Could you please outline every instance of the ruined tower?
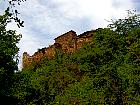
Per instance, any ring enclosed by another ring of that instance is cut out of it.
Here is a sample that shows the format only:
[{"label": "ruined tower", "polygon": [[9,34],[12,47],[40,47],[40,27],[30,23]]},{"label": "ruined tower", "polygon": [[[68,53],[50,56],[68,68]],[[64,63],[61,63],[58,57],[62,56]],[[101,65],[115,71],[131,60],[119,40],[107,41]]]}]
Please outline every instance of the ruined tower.
[{"label": "ruined tower", "polygon": [[81,48],[84,44],[89,43],[91,42],[94,35],[96,31],[96,30],[89,31],[85,32],[84,33],[77,36],[76,32],[72,30],[66,33],[61,35],[54,39],[55,41],[56,42],[52,45],[46,48],[47,47],[40,49],[31,56],[26,52],[23,53],[23,68],[25,68],[32,64],[32,62],[39,62],[42,58],[47,57],[49,59],[51,59],[55,57],[56,49],[58,49],[62,51],[64,53],[72,53]]},{"label": "ruined tower", "polygon": [[22,62],[23,68],[25,68],[29,66],[32,62],[33,60],[31,56],[26,52],[24,52],[23,55]]}]

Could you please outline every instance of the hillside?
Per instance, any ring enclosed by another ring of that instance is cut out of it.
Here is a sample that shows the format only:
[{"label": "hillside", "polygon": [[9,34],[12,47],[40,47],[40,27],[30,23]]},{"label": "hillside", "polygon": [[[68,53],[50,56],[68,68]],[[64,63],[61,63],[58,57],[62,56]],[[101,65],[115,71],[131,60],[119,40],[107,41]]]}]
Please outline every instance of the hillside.
[{"label": "hillside", "polygon": [[23,104],[34,105],[32,104],[39,105],[47,105],[45,104],[52,105],[103,105],[101,104],[110,105],[124,105],[128,104],[137,105],[140,101],[140,94],[139,90],[140,82],[139,84],[140,77],[139,73],[140,65],[139,61],[140,51],[140,29],[136,28],[132,29],[125,34],[120,34],[107,28],[103,29],[97,29],[91,42],[84,45],[76,51],[72,53],[66,53],[61,50],[54,50],[56,51],[53,59],[49,59],[47,56],[42,58],[37,62],[32,62],[32,66],[30,66],[24,70],[24,68],[21,74],[16,78],[15,87],[13,91],[14,96],[18,98],[19,102]]}]

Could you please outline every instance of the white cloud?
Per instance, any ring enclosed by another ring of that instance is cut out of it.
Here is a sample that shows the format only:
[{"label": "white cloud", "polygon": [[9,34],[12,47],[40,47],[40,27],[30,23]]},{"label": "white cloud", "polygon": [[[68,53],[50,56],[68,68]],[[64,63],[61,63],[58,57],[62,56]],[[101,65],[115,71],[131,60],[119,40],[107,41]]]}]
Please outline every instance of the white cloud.
[{"label": "white cloud", "polygon": [[[77,25],[79,21],[79,23],[83,22],[78,20],[83,20],[90,19],[86,21],[91,21],[91,22],[92,28],[101,27],[106,25],[106,23],[105,19],[109,19],[108,20],[113,18],[116,17],[124,16],[125,10],[134,8],[133,7],[132,2],[129,0],[125,1],[125,2],[121,0],[78,0],[70,0],[72,1],[66,0],[50,0],[52,1],[46,0],[47,1],[41,0],[28,0],[24,5],[19,8],[21,8],[20,10],[23,18],[27,24],[24,25],[30,30],[30,28],[35,28],[42,32],[47,32],[56,34],[64,32],[70,30],[71,27],[73,30],[73,26]],[[74,25],[74,23],[77,23],[77,24]],[[44,5],[43,3],[44,1]]]},{"label": "white cloud", "polygon": [[65,19],[71,19],[78,18],[89,17],[90,21],[91,20],[94,27],[99,27],[106,26],[106,22],[105,19],[111,19],[115,17],[116,18],[123,17],[126,12],[126,10],[131,9],[133,9],[133,4],[131,0],[103,0],[71,0],[72,1],[65,0],[52,0],[53,3],[59,4],[58,8],[59,12],[63,14]]}]

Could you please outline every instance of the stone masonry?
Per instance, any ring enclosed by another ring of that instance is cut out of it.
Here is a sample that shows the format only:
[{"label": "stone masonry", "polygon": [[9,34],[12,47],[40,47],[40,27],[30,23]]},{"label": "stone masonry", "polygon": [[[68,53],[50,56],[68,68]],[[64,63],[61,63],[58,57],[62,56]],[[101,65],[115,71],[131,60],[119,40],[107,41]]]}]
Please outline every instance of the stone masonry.
[{"label": "stone masonry", "polygon": [[76,32],[75,32],[72,30],[68,32],[62,35],[61,35],[54,39],[55,41],[56,42],[52,45],[46,48],[43,48],[41,49],[36,52],[31,56],[26,52],[23,53],[23,68],[25,68],[31,65],[33,61],[34,62],[38,62],[44,57],[48,57],[46,58],[51,59],[55,57],[55,53],[56,49],[60,49],[62,52],[67,53],[72,53],[81,48],[84,44],[89,43],[91,42],[94,34],[95,34],[96,30],[93,30],[85,32],[84,33],[77,36]]}]

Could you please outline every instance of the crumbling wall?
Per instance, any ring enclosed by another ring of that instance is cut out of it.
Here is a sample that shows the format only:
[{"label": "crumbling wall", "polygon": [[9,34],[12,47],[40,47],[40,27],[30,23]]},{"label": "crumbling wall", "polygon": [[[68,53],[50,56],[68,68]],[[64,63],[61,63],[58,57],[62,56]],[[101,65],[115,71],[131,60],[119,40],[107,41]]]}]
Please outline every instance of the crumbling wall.
[{"label": "crumbling wall", "polygon": [[56,46],[52,45],[47,48],[45,50],[44,56],[49,57],[47,58],[52,59],[55,55],[55,47]]},{"label": "crumbling wall", "polygon": [[23,68],[25,68],[29,66],[29,64],[30,66],[32,62],[38,62],[44,57],[49,57],[47,58],[51,59],[55,57],[55,50],[58,49],[65,53],[72,53],[81,48],[84,44],[89,43],[91,42],[96,31],[93,30],[91,31],[84,32],[84,33],[77,36],[76,32],[75,32],[71,30],[71,31],[68,32],[56,38],[55,39],[55,43],[52,45],[46,48],[39,49],[39,51],[35,52],[35,54],[31,56],[26,52],[23,53]]},{"label": "crumbling wall", "polygon": [[80,34],[77,38],[77,50],[81,48],[81,47],[87,43],[90,43],[93,39],[93,37],[96,31],[94,30],[90,31],[89,31],[82,33],[84,34]]},{"label": "crumbling wall", "polygon": [[29,66],[33,61],[32,57],[26,52],[25,53],[24,51],[23,56],[22,62],[23,60],[22,64],[23,62],[22,66],[23,64],[23,68],[25,68]]},{"label": "crumbling wall", "polygon": [[76,40],[77,36],[76,32],[75,32],[71,30],[71,31],[68,32],[56,38],[55,39],[55,43],[56,43],[60,44],[61,48],[62,51],[66,53],[71,53],[75,51],[76,49]]}]

